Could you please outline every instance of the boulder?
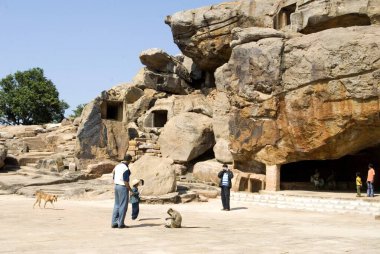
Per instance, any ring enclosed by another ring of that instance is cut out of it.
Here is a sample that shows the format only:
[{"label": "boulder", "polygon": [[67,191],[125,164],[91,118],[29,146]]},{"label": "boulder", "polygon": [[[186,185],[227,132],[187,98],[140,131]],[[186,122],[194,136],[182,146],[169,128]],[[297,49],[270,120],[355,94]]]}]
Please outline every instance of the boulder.
[{"label": "boulder", "polygon": [[5,146],[1,144],[0,145],[0,168],[2,168],[5,164],[5,160],[7,156],[7,150]]},{"label": "boulder", "polygon": [[167,122],[162,131],[158,141],[160,146],[162,155],[170,158],[177,162],[187,162],[192,160],[212,148],[215,143],[214,136],[212,129],[212,119],[204,115],[190,112],[186,112],[172,118]]},{"label": "boulder", "polygon": [[144,95],[144,91],[139,88],[135,86],[130,86],[126,89],[125,94],[125,99],[126,103],[130,104],[135,102]]},{"label": "boulder", "polygon": [[155,48],[151,48],[153,49],[149,49],[142,52],[139,57],[142,64],[148,67],[148,69],[159,72],[170,72],[174,73],[174,67],[176,64],[174,61],[175,59],[165,52],[163,50]]},{"label": "boulder", "polygon": [[93,101],[87,104],[84,108],[82,112],[81,118],[81,122],[78,128],[76,146],[76,153],[78,158],[87,159],[92,159],[95,157],[92,150],[92,147],[96,147],[105,146],[105,144],[101,137],[102,137],[102,124],[100,104],[101,104],[101,100],[98,98]]},{"label": "boulder", "polygon": [[178,46],[184,55],[191,58],[202,70],[213,71],[218,67],[227,62],[231,53],[230,43],[232,39],[232,29],[238,27],[249,27],[253,26],[262,27],[272,27],[273,20],[267,15],[272,9],[272,4],[276,1],[272,0],[242,0],[240,1],[228,2],[186,11],[178,12],[170,16],[166,17],[165,23],[171,27],[174,41]]},{"label": "boulder", "polygon": [[215,160],[207,160],[209,161],[205,161],[199,162],[194,165],[193,172],[193,177],[198,180],[205,182],[211,182],[215,184],[215,185],[219,185],[220,179],[218,178],[218,174],[222,169],[223,164]]},{"label": "boulder", "polygon": [[70,119],[64,118],[61,122],[61,126],[67,126],[72,124],[72,121]]},{"label": "boulder", "polygon": [[149,68],[145,68],[136,76],[134,81],[139,88],[144,89],[148,88],[153,90],[160,91],[175,94],[188,94],[192,92],[193,88],[188,84],[186,80],[182,78],[176,73],[170,73],[172,72],[165,73],[157,72],[147,69]]},{"label": "boulder", "polygon": [[233,162],[233,158],[231,153],[229,150],[229,141],[228,141],[224,139],[218,139],[213,149],[215,156],[216,160],[223,163],[231,163]]},{"label": "boulder", "polygon": [[155,157],[155,156],[144,155],[139,159],[132,164],[130,164],[131,175],[130,179],[144,179],[144,186],[139,187],[141,191],[143,196],[162,195],[176,191],[176,176],[175,171],[173,167],[173,163],[172,159]]},{"label": "boulder", "polygon": [[86,174],[92,176],[96,177],[100,177],[104,174],[107,174],[112,173],[112,172],[114,168],[117,164],[117,162],[106,160],[108,161],[103,161],[95,164],[91,164],[87,166]]},{"label": "boulder", "polygon": [[7,139],[13,139],[13,138],[15,135],[11,133],[7,132],[0,132],[0,138]]},{"label": "boulder", "polygon": [[75,126],[79,126],[81,121],[81,117],[76,117],[73,122],[74,127]]},{"label": "boulder", "polygon": [[59,155],[55,155],[50,158],[44,159],[39,160],[36,166],[37,169],[45,170],[55,172],[60,172],[64,170],[64,166],[63,157]]}]

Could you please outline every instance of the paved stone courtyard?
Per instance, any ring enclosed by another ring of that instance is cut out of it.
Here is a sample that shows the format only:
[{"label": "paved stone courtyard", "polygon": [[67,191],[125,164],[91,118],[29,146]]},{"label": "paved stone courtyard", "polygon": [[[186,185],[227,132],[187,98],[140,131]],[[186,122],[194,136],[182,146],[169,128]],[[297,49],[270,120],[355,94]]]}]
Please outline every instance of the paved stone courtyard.
[{"label": "paved stone courtyard", "polygon": [[[123,229],[110,229],[110,220],[113,200],[58,200],[53,210],[48,203],[49,209],[32,208],[35,199],[14,195],[0,195],[0,212],[0,253],[132,253],[201,253],[380,253],[380,221],[371,216],[349,215],[342,215],[271,208],[256,207],[246,202],[232,202],[232,210],[228,212],[220,211],[220,202],[216,199],[206,203],[194,203],[174,205],[141,205],[140,220],[131,222],[129,209],[126,222],[131,228]],[[183,217],[183,229],[167,229],[163,226],[166,210],[170,207],[180,211]]]}]

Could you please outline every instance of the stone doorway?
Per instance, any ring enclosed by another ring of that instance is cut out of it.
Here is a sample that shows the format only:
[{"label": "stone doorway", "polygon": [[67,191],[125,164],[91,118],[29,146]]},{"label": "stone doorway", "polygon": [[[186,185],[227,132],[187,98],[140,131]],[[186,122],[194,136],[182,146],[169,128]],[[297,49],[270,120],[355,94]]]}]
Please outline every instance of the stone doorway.
[{"label": "stone doorway", "polygon": [[[380,146],[375,146],[377,147],[368,148],[353,154],[350,154],[338,159],[332,160],[318,160],[302,161],[281,165],[281,177],[280,175],[281,182],[281,190],[315,190],[314,184],[310,182],[310,178],[314,173],[317,168],[324,182],[324,186],[318,189],[324,191],[356,191],[355,182],[356,172],[360,172],[363,184],[362,192],[366,190],[365,185],[369,163],[373,163],[376,171],[380,165]],[[336,182],[335,189],[328,185],[327,181],[332,172],[334,172],[335,184]],[[375,177],[380,180],[379,174]]]},{"label": "stone doorway", "polygon": [[101,118],[104,119],[110,120],[123,121],[123,102],[121,101],[103,101],[103,103],[101,105]]},{"label": "stone doorway", "polygon": [[276,29],[280,29],[286,26],[291,25],[291,20],[290,18],[291,14],[295,12],[297,7],[296,3],[292,4],[291,4],[282,8],[281,9],[275,17],[274,22],[274,28]]},{"label": "stone doorway", "polygon": [[150,112],[145,121],[145,127],[154,128],[160,128],[164,127],[164,126],[168,120],[168,111],[166,110],[155,110],[151,112]]}]

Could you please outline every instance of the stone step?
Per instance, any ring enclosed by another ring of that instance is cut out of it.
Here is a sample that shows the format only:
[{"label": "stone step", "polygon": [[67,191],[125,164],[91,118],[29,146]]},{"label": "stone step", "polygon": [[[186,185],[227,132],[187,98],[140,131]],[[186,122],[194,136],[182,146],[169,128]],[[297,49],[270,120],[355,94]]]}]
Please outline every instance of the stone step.
[{"label": "stone step", "polygon": [[321,198],[322,197],[301,197],[264,194],[259,194],[239,192],[231,192],[231,200],[249,202],[259,206],[264,206],[285,209],[292,209],[312,211],[320,212],[343,213],[367,214],[374,215],[380,215],[380,201],[357,199]]},{"label": "stone step", "polygon": [[34,167],[34,169],[37,165],[37,163],[26,163],[27,164],[24,166],[30,167]]},{"label": "stone step", "polygon": [[44,159],[51,156],[51,155],[56,154],[53,152],[31,152],[27,153],[21,154],[18,156],[18,162],[20,166],[24,166],[28,163],[35,163],[42,159]]}]

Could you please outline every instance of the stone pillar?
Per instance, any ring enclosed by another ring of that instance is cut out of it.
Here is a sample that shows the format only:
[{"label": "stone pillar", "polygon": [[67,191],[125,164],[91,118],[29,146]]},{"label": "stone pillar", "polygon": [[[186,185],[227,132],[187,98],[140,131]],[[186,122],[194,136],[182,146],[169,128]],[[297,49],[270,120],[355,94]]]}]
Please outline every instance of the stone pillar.
[{"label": "stone pillar", "polygon": [[266,186],[265,190],[270,191],[279,191],[280,189],[280,171],[281,165],[266,165]]}]

